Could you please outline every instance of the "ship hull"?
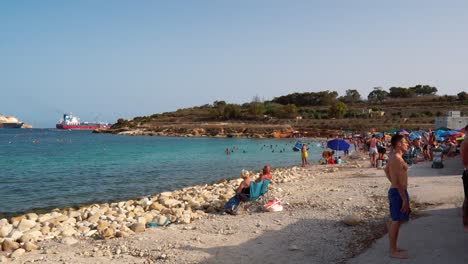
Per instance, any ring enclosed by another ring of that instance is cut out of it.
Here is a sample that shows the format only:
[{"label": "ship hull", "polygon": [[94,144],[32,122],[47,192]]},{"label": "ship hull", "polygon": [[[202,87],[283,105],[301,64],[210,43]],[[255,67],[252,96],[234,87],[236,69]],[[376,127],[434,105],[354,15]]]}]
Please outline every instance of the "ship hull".
[{"label": "ship hull", "polygon": [[0,128],[22,128],[23,124],[24,123],[0,123]]},{"label": "ship hull", "polygon": [[104,129],[109,128],[109,126],[91,125],[68,125],[56,124],[56,128],[58,129],[73,130],[87,130]]}]

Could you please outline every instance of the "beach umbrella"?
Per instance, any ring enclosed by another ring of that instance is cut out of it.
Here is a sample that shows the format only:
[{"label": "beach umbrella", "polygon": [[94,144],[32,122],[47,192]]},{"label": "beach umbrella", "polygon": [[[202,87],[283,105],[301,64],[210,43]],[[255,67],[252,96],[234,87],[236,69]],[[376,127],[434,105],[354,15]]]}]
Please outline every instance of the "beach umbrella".
[{"label": "beach umbrella", "polygon": [[419,133],[415,132],[411,132],[409,135],[409,139],[412,141],[416,139],[417,138],[421,138],[421,135]]},{"label": "beach umbrella", "polygon": [[378,133],[377,132],[376,137],[382,137],[383,135],[383,133]]},{"label": "beach umbrella", "polygon": [[397,131],[399,132],[398,133],[402,135],[407,135],[410,133],[406,131],[407,130],[401,129]]},{"label": "beach umbrella", "polygon": [[452,129],[445,127],[440,127],[436,129],[437,130],[435,131],[440,130],[447,131]]},{"label": "beach umbrella", "polygon": [[398,132],[398,129],[393,128],[387,131],[385,132],[388,134],[394,134]]},{"label": "beach umbrella", "polygon": [[447,131],[443,131],[440,135],[440,136],[445,137],[450,136],[454,136],[458,134],[460,134],[460,132],[455,130],[449,130]]},{"label": "beach umbrella", "polygon": [[333,150],[338,150],[336,151],[343,150],[348,150],[350,146],[350,144],[349,143],[342,139],[334,139],[327,142],[327,147]]}]

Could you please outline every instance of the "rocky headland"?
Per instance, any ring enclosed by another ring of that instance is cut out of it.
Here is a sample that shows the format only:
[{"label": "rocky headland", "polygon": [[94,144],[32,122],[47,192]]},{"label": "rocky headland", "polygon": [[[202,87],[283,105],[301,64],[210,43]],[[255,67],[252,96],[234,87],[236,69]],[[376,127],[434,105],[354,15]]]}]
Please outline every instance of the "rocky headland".
[{"label": "rocky headland", "polygon": [[121,135],[140,136],[163,136],[186,137],[235,137],[258,138],[287,138],[292,136],[294,130],[292,126],[288,125],[276,125],[231,123],[195,123],[193,124],[162,125],[129,127],[123,127],[99,130],[93,131],[96,133],[108,133]]}]

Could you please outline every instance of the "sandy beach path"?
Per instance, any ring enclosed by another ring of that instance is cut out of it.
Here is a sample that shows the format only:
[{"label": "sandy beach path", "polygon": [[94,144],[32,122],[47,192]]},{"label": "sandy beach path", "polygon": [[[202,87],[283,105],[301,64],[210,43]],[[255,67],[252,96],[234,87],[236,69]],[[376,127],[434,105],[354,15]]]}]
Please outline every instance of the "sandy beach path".
[{"label": "sandy beach path", "polygon": [[461,176],[462,170],[460,158],[456,158],[445,161],[445,169],[430,169],[430,163],[421,163],[410,169],[410,181],[409,193],[420,203],[424,203],[432,207],[423,212],[421,217],[402,226],[399,239],[399,246],[407,250],[411,258],[407,260],[397,260],[387,257],[388,251],[388,234],[381,238],[369,249],[364,253],[349,261],[350,264],[367,263],[383,264],[388,263],[409,263],[413,264],[432,263],[451,263],[456,264],[468,263],[468,234],[464,233],[461,222],[462,216],[461,207],[463,195]]}]

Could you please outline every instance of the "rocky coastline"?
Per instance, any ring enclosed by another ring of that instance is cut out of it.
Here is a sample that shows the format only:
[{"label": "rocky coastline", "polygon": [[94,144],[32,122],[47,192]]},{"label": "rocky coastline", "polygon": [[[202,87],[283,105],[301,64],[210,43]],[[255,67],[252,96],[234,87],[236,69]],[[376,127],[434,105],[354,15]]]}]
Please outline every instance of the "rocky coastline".
[{"label": "rocky coastline", "polygon": [[[109,203],[87,205],[77,209],[71,208],[55,209],[48,213],[42,214],[30,213],[0,220],[0,258],[17,258],[29,251],[34,251],[42,248],[46,254],[48,249],[40,246],[48,241],[58,241],[63,244],[72,245],[83,239],[97,239],[126,238],[145,231],[149,227],[164,226],[176,224],[188,224],[221,212],[225,203],[235,194],[235,190],[242,180],[237,178],[229,180],[222,180],[214,184],[207,184],[188,187],[172,192],[164,192],[140,199]],[[281,190],[280,185],[290,182],[295,182],[305,177],[311,169],[316,170],[318,174],[337,172],[343,166],[338,166],[331,168],[314,166],[309,168],[293,167],[276,169],[272,171],[273,179],[269,189],[269,193],[276,193]],[[362,167],[358,161],[347,163],[346,167],[353,168]],[[259,173],[251,173],[258,177]]]},{"label": "rocky coastline", "polygon": [[208,123],[204,124],[178,124],[177,126],[171,125],[146,126],[144,127],[126,127],[94,130],[93,133],[106,133],[133,136],[161,136],[184,137],[204,137],[237,138],[241,137],[248,138],[287,138],[292,137],[294,129],[289,125],[260,125],[246,124],[224,123]]}]

